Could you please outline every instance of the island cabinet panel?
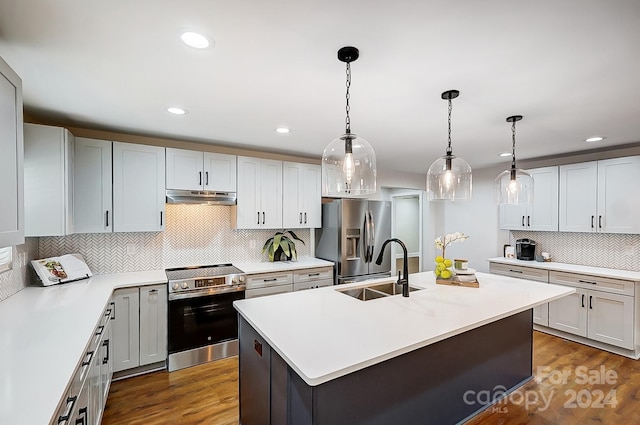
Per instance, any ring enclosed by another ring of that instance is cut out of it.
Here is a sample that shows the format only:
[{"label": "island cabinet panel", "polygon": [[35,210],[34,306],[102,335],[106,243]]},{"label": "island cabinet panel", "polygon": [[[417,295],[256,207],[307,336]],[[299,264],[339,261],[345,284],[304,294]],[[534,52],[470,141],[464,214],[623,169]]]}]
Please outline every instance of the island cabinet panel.
[{"label": "island cabinet panel", "polygon": [[[420,425],[464,422],[488,406],[486,398],[478,397],[478,391],[489,391],[492,397],[514,390],[532,377],[532,309],[517,314],[390,359],[315,386],[308,385],[244,319],[240,317],[240,422],[244,425],[280,424],[299,425]],[[496,388],[505,389],[499,394],[495,394]]]}]

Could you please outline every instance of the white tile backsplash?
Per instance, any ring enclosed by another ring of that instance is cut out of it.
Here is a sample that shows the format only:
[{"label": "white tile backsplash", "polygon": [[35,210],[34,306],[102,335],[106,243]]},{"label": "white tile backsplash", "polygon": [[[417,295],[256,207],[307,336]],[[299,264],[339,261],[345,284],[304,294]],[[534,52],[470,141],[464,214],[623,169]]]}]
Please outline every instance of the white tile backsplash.
[{"label": "white tile backsplash", "polygon": [[[113,233],[107,234],[78,234],[62,237],[40,237],[39,258],[79,252],[85,259],[93,273],[98,274],[158,269],[191,265],[213,264],[231,262],[263,261],[267,258],[261,251],[264,243],[276,230],[231,230],[231,208],[227,206],[189,205],[176,205],[166,204],[166,227],[164,232]],[[310,234],[308,229],[293,230],[306,244],[296,243],[298,257],[309,256],[311,251],[309,246]]]},{"label": "white tile backsplash", "polygon": [[510,242],[514,247],[516,239],[527,238],[536,241],[536,254],[546,251],[550,253],[553,261],[574,264],[636,271],[640,271],[640,235],[593,233],[551,232],[510,231]]},{"label": "white tile backsplash", "polygon": [[6,272],[0,273],[0,301],[5,299],[18,292],[29,284],[31,278],[32,270],[30,266],[30,261],[37,258],[38,252],[38,238],[26,238],[24,244],[13,247],[12,264],[12,269]]}]

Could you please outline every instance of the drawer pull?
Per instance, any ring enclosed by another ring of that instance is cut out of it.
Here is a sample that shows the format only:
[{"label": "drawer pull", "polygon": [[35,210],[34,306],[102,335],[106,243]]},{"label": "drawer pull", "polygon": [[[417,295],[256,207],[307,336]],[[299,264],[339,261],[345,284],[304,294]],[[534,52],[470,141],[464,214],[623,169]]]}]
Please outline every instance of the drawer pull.
[{"label": "drawer pull", "polygon": [[82,366],[86,366],[90,365],[93,357],[94,351],[90,351],[86,353],[85,358],[85,359],[89,359],[87,360],[82,362]]},{"label": "drawer pull", "polygon": [[273,282],[277,281],[277,278],[273,278],[269,279],[263,279],[264,282]]},{"label": "drawer pull", "polygon": [[318,273],[312,273],[308,274],[309,277],[318,276],[320,275],[319,271]]},{"label": "drawer pull", "polygon": [[518,273],[522,274],[523,272],[524,271],[518,270],[509,269],[509,272]]},{"label": "drawer pull", "polygon": [[98,329],[95,334],[97,336],[102,335],[105,326],[101,325],[97,327],[99,328]]},{"label": "drawer pull", "polygon": [[579,279],[578,282],[583,283],[595,285],[597,285],[597,282],[583,280]]},{"label": "drawer pull", "polygon": [[67,406],[63,415],[59,416],[58,420],[58,424],[65,422],[66,423],[69,419],[75,403],[77,399],[77,395],[72,397],[68,397],[66,402]]}]

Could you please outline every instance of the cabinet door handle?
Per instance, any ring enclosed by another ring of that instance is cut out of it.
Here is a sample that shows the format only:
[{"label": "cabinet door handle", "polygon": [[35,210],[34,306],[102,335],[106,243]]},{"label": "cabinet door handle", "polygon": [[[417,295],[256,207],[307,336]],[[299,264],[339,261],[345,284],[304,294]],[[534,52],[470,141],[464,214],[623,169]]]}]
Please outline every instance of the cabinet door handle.
[{"label": "cabinet door handle", "polygon": [[163,213],[164,212],[160,211],[160,226],[164,225],[163,224]]},{"label": "cabinet door handle", "polygon": [[594,220],[595,216],[593,214],[591,217],[591,227],[593,230],[594,226]]},{"label": "cabinet door handle", "polygon": [[[115,302],[110,302],[110,305],[112,306],[112,310],[113,316],[112,314],[111,320],[115,320],[116,316]],[[110,311],[111,313],[111,310]]]},{"label": "cabinet door handle", "polygon": [[63,415],[59,416],[58,420],[58,424],[68,421],[78,396],[74,396],[72,397],[68,397],[66,402],[67,406]]},{"label": "cabinet door handle", "polygon": [[299,215],[299,224],[302,224],[302,212],[300,212]]},{"label": "cabinet door handle", "polygon": [[205,173],[205,185],[209,186],[209,173],[207,170]]},{"label": "cabinet door handle", "polygon": [[527,227],[530,227],[530,216],[527,216]]},{"label": "cabinet door handle", "polygon": [[106,347],[106,355],[103,359],[102,363],[106,365],[109,361],[110,356],[109,351],[109,339],[107,339],[103,342],[103,346]]},{"label": "cabinet door handle", "polygon": [[519,273],[522,274],[523,272],[524,271],[510,269],[509,268],[509,272]]},{"label": "cabinet door handle", "polygon": [[79,414],[83,416],[78,418],[77,418],[75,422],[75,425],[88,425],[87,420],[87,412],[88,408],[86,407],[84,407],[79,409]]},{"label": "cabinet door handle", "polygon": [[588,281],[579,279],[578,282],[583,283],[595,285],[597,285],[597,282],[592,281]]},{"label": "cabinet door handle", "polygon": [[522,227],[526,226],[525,225],[525,217],[523,214],[522,219]]},{"label": "cabinet door handle", "polygon": [[307,222],[307,214],[305,211],[304,216],[304,224],[308,223]]},{"label": "cabinet door handle", "polygon": [[592,304],[593,295],[592,297],[590,294],[589,299],[589,308],[592,309],[593,309]]},{"label": "cabinet door handle", "polygon": [[262,223],[264,226],[265,222],[265,213],[263,210],[262,215]]},{"label": "cabinet door handle", "polygon": [[583,293],[581,296],[581,307],[583,308],[585,307],[584,300],[585,296]]},{"label": "cabinet door handle", "polygon": [[598,225],[601,230],[602,228],[602,215],[599,215],[598,221]]},{"label": "cabinet door handle", "polygon": [[260,212],[257,212],[257,223],[259,226],[260,222]]},{"label": "cabinet door handle", "polygon": [[108,209],[105,213],[106,218],[105,223],[105,227],[109,227],[109,212]]},{"label": "cabinet door handle", "polygon": [[199,185],[202,185],[202,171],[200,171],[199,174]]}]

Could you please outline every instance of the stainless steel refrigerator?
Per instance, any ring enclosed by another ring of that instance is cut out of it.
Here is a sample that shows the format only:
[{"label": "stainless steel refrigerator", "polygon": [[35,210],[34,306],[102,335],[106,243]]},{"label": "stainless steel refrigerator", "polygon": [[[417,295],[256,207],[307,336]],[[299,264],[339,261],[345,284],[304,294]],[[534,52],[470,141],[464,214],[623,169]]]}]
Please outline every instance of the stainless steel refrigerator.
[{"label": "stainless steel refrigerator", "polygon": [[391,263],[391,249],[386,249],[381,266],[374,263],[385,240],[391,237],[391,202],[385,201],[372,201],[356,199],[336,199],[328,201],[324,199],[322,207],[322,227],[316,230],[315,234],[316,246],[315,255],[319,258],[334,262],[334,283],[338,284],[355,282],[380,277],[390,277]]}]

